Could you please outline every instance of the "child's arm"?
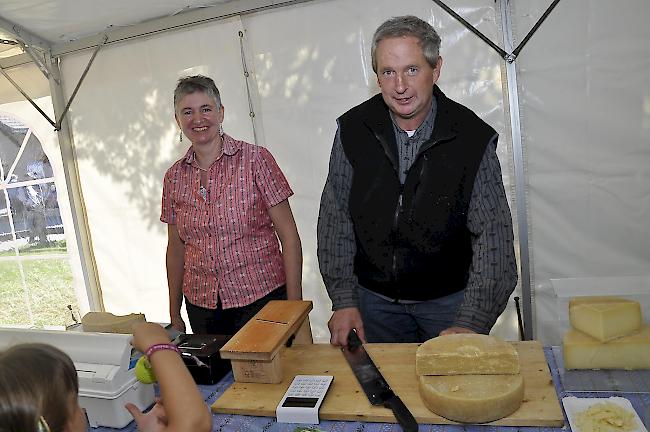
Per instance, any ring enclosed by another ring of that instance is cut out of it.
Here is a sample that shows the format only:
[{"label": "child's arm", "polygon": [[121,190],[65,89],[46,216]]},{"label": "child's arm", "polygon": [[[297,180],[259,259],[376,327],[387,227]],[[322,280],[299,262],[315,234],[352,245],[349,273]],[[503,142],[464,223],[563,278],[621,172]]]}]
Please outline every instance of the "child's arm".
[{"label": "child's arm", "polygon": [[[161,431],[176,432],[197,432],[210,431],[212,426],[212,417],[193,379],[178,353],[171,350],[163,349],[152,353],[149,358],[150,363],[159,384],[162,404],[158,403],[149,413],[143,414],[133,404],[127,404],[127,408],[133,416],[140,430],[144,432],[156,432]],[[134,326],[133,346],[141,352],[146,352],[151,345],[169,343],[169,337],[165,331],[160,325],[151,323],[141,323]]]}]

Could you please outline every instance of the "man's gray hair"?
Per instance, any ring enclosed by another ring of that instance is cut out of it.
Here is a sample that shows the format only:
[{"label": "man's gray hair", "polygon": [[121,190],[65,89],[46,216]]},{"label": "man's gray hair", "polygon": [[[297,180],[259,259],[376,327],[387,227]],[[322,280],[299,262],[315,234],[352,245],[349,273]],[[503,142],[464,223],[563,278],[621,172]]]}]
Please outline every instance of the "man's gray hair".
[{"label": "man's gray hair", "polygon": [[377,74],[377,65],[376,52],[379,42],[384,39],[408,36],[412,36],[418,39],[420,46],[427,61],[433,69],[435,68],[439,54],[441,39],[433,27],[425,21],[415,16],[409,15],[391,18],[380,25],[374,34],[372,42],[371,53],[373,71]]},{"label": "man's gray hair", "polygon": [[219,91],[214,82],[211,78],[201,75],[196,75],[192,76],[187,76],[179,79],[174,92],[174,110],[176,111],[178,107],[177,105],[184,96],[199,91],[214,99],[218,111],[221,107],[221,100]]}]

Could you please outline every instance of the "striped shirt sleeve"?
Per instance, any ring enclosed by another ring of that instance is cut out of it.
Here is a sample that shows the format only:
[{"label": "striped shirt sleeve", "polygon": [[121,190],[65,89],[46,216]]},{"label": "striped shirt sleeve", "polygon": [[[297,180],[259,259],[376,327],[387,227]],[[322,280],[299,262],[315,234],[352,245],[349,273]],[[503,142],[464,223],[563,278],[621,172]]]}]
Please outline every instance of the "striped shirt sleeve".
[{"label": "striped shirt sleeve", "polygon": [[348,205],[351,186],[353,169],[343,151],[339,130],[337,130],[334,141],[330,158],[328,175],[321,198],[317,229],[317,253],[321,275],[332,303],[332,310],[336,310],[349,307],[358,307],[357,277],[354,273],[354,259],[356,252],[356,245],[353,226],[348,209]]},{"label": "striped shirt sleeve", "polygon": [[476,176],[470,201],[467,225],[472,235],[473,257],[463,303],[457,315],[454,325],[470,329],[483,333],[488,333],[506,306],[510,296],[516,286],[518,277],[514,249],[514,241],[512,220],[501,175],[500,165],[496,153],[496,143],[499,136],[495,136],[487,147]]}]

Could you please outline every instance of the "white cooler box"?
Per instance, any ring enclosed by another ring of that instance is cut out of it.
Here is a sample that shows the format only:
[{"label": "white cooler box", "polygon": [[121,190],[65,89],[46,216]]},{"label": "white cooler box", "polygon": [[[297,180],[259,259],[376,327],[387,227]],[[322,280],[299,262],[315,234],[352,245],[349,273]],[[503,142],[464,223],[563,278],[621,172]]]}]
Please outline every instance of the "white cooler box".
[{"label": "white cooler box", "polygon": [[148,407],[153,403],[155,395],[153,385],[140,383],[135,377],[132,369],[120,379],[120,372],[116,366],[96,365],[81,363],[75,363],[79,377],[79,405],[86,410],[88,421],[91,427],[105,426],[115,428],[121,428],[129,424],[133,419],[129,412],[123,407],[127,403],[132,403],[142,410]]},{"label": "white cooler box", "polygon": [[0,350],[15,344],[39,342],[53,345],[65,352],[72,358],[79,378],[79,403],[86,411],[90,427],[102,426],[122,429],[134,419],[124,407],[127,402],[134,403],[141,411],[152,405],[155,397],[153,385],[140,383],[135,376],[134,369],[130,369],[131,357],[131,335],[100,333],[90,333],[38,330],[12,329],[0,328]]}]

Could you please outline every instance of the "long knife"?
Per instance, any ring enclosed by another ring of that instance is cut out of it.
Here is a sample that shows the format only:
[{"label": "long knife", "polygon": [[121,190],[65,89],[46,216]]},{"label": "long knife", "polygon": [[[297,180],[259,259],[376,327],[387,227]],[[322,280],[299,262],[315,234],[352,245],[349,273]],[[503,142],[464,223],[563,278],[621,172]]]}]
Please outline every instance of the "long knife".
[{"label": "long knife", "polygon": [[405,432],[418,432],[418,424],[411,413],[398,396],[394,393],[365,350],[355,330],[351,329],[348,335],[347,346],[342,348],[343,354],[367,397],[372,405],[382,405],[392,410],[398,422],[402,427]]}]

